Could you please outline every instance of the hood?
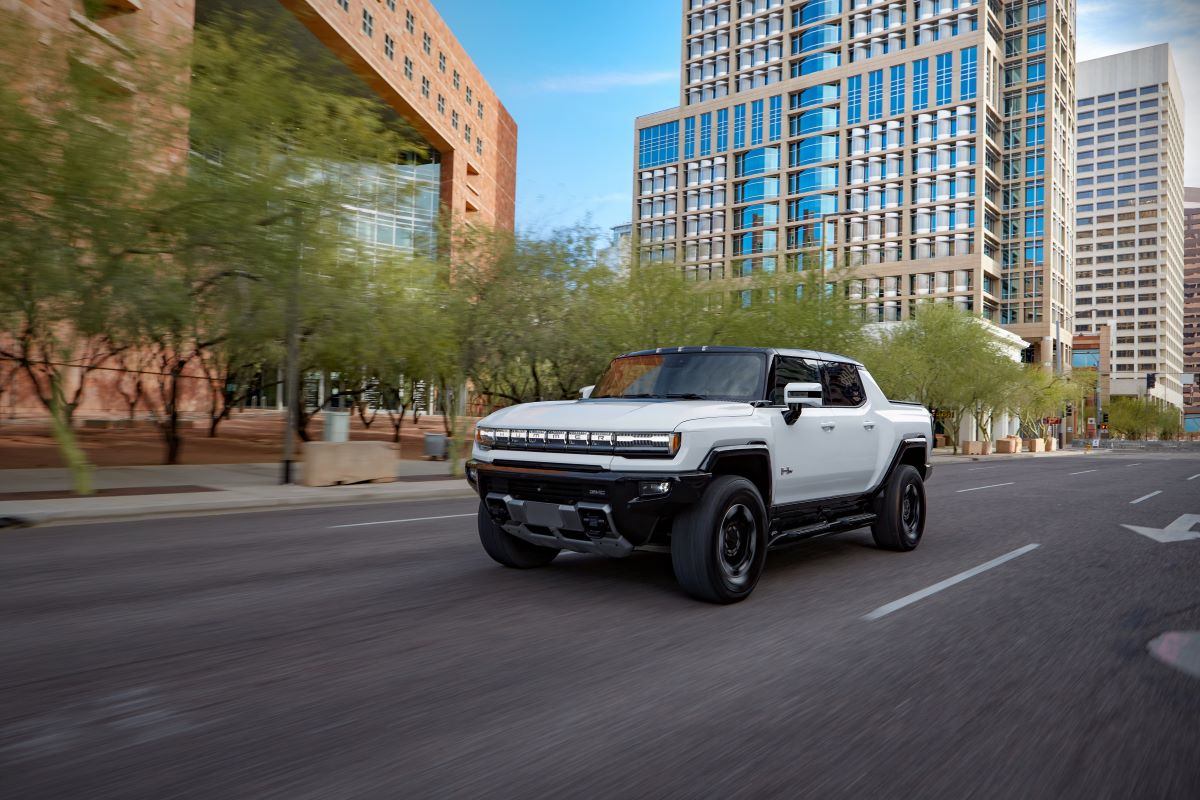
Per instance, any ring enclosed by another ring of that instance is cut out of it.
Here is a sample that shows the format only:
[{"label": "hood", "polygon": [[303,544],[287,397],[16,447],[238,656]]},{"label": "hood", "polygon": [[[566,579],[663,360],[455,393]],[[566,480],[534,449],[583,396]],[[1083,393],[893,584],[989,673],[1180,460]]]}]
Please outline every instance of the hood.
[{"label": "hood", "polygon": [[753,414],[753,409],[749,404],[718,401],[665,401],[659,400],[633,401],[597,399],[587,400],[542,402],[522,404],[497,411],[479,422],[480,427],[559,430],[633,432],[670,432],[682,423],[698,419],[744,417]]}]

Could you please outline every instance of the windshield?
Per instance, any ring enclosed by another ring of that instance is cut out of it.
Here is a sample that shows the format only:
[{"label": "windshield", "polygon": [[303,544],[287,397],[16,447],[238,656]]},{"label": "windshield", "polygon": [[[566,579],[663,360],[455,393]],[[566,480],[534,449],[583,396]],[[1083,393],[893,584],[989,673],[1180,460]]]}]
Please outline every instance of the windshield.
[{"label": "windshield", "polygon": [[644,398],[718,400],[749,402],[762,398],[765,381],[766,356],[762,353],[747,353],[696,352],[692,353],[669,353],[623,357],[613,361],[591,395],[595,398]]}]

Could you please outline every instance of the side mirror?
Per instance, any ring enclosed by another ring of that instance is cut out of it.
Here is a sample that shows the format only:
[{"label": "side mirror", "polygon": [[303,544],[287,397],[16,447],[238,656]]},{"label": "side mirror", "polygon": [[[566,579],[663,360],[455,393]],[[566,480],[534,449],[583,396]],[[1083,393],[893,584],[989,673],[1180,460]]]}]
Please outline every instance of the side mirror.
[{"label": "side mirror", "polygon": [[590,385],[580,389],[581,399],[586,399],[590,397],[596,385]]},{"label": "side mirror", "polygon": [[812,382],[795,382],[786,384],[784,392],[785,403],[787,407],[785,414],[785,422],[789,425],[793,424],[801,414],[804,407],[820,408],[823,404],[823,391],[820,383]]}]

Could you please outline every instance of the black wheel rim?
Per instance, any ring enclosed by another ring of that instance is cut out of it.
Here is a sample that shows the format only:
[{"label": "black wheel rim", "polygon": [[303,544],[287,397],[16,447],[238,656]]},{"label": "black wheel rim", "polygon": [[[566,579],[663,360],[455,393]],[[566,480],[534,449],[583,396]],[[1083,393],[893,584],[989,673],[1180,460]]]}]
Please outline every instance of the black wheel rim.
[{"label": "black wheel rim", "polygon": [[920,538],[923,510],[923,502],[918,488],[915,484],[911,483],[905,487],[901,501],[901,521],[904,534],[908,541],[914,542]]},{"label": "black wheel rim", "polygon": [[718,561],[725,581],[732,588],[744,587],[748,583],[758,547],[758,524],[752,511],[745,504],[735,503],[728,507],[719,526],[717,539]]}]

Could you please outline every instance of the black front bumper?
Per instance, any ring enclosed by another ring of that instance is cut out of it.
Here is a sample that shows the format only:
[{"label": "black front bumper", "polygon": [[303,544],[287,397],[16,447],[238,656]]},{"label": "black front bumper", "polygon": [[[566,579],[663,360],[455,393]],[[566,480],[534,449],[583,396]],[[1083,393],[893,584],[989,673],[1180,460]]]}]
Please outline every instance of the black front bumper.
[{"label": "black front bumper", "polygon": [[[698,501],[711,480],[711,473],[696,471],[679,473],[594,471],[566,466],[512,462],[495,463],[472,461],[467,464],[468,480],[484,502],[491,496],[510,497],[517,501],[564,506],[580,509],[606,508],[616,534],[634,547],[649,544],[656,536],[664,536],[670,521],[679,512]],[[640,483],[667,481],[670,485],[668,493],[653,497],[641,497]]]}]

